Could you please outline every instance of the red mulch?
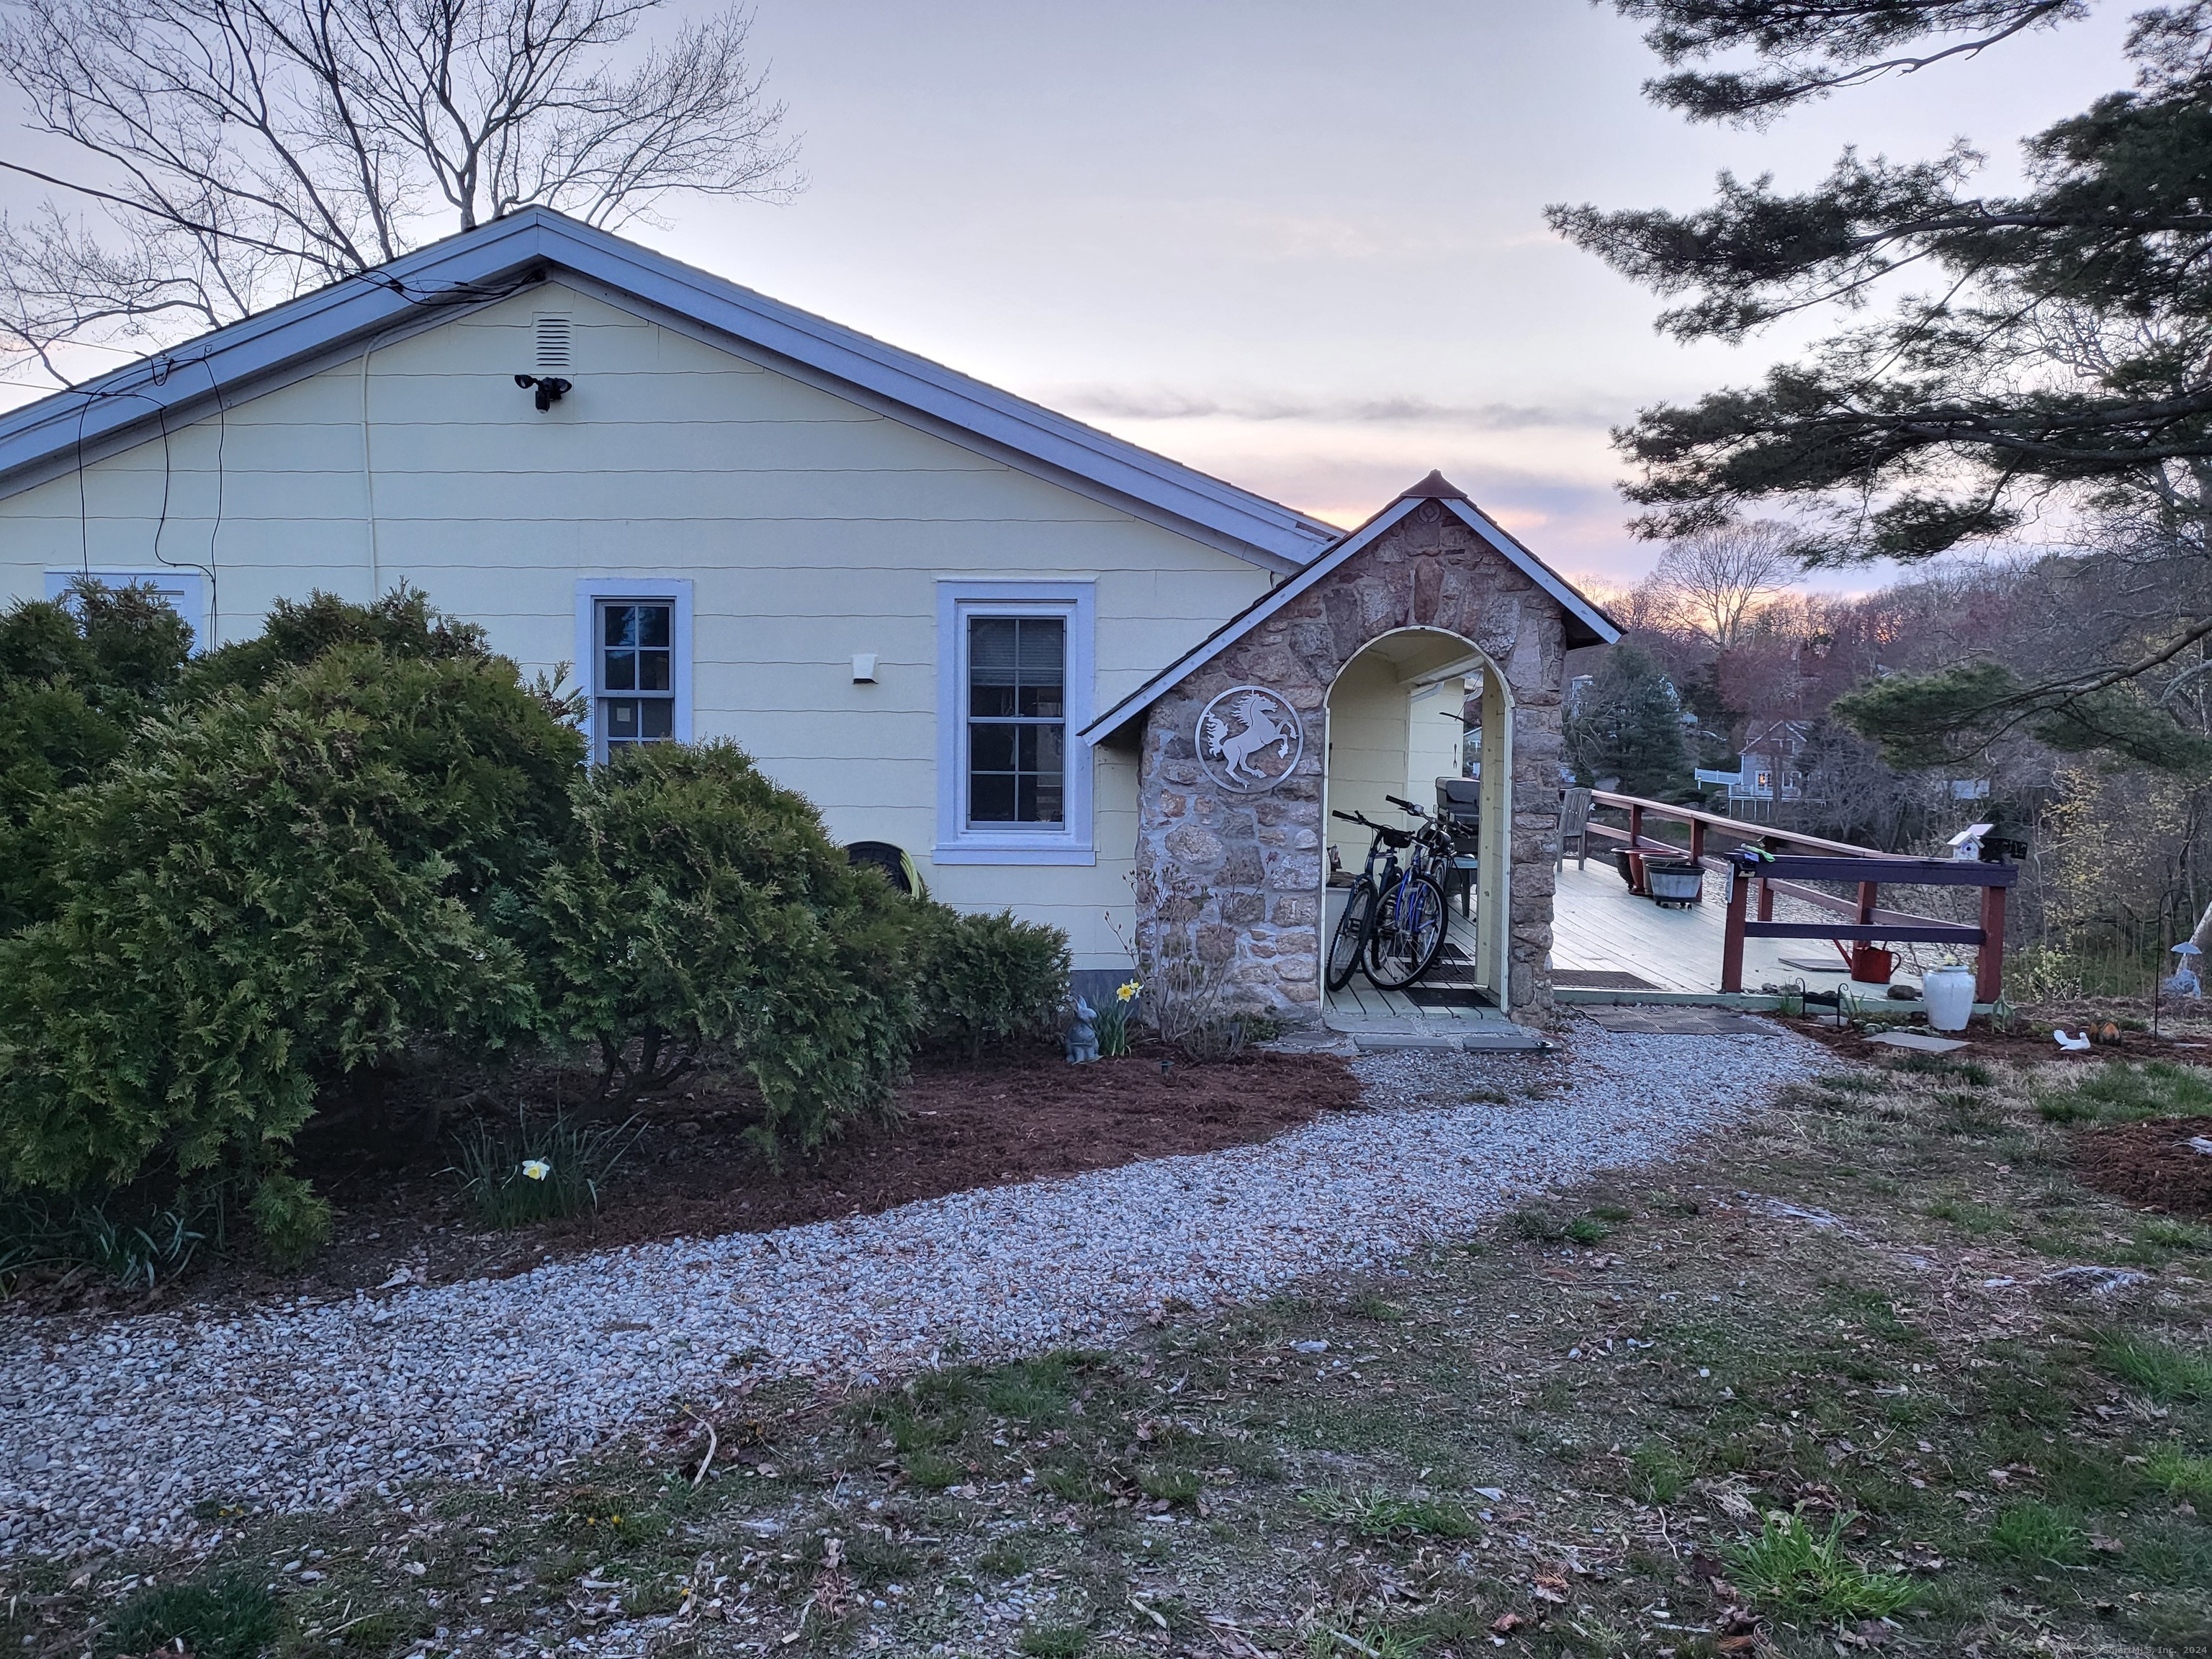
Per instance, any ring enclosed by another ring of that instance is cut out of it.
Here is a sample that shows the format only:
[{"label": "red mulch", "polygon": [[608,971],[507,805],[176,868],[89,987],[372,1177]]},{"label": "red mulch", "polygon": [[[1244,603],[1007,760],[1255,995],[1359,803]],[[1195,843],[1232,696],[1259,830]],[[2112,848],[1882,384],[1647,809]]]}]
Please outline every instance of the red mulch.
[{"label": "red mulch", "polygon": [[2185,1214],[2212,1215],[2212,1157],[2190,1146],[2191,1139],[2212,1137],[2212,1119],[2197,1116],[2154,1119],[2088,1128],[2077,1136],[2074,1152],[2086,1184],[2133,1203]]},{"label": "red mulch", "polygon": [[[708,1079],[637,1108],[641,1137],[603,1191],[598,1213],[503,1233],[486,1233],[445,1170],[453,1157],[450,1134],[477,1106],[449,1109],[435,1133],[406,1133],[410,1116],[467,1092],[454,1081],[434,1077],[362,1085],[329,1103],[299,1145],[298,1167],[337,1208],[333,1243],[298,1276],[274,1278],[240,1257],[208,1261],[149,1297],[120,1295],[85,1281],[25,1283],[13,1300],[18,1309],[44,1312],[69,1307],[249,1304],[270,1297],[326,1297],[380,1286],[403,1268],[419,1284],[520,1272],[545,1260],[639,1242],[768,1230],[892,1208],[921,1199],[1262,1141],[1328,1112],[1356,1106],[1360,1088],[1342,1060],[1333,1056],[1252,1053],[1230,1063],[1163,1066],[1157,1054],[1139,1054],[1071,1067],[1056,1047],[993,1056],[976,1063],[926,1058],[897,1097],[896,1121],[868,1125],[775,1172],[740,1139],[757,1103],[739,1085]],[[564,1098],[572,1107],[591,1090],[577,1075],[520,1073],[473,1095],[508,1109],[520,1099],[540,1121]]]}]

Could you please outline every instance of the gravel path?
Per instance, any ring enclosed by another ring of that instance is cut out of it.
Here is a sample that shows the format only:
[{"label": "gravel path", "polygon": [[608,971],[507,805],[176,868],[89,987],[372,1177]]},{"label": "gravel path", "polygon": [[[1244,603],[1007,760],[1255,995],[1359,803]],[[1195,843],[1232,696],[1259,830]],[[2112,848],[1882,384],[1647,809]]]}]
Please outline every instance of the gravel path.
[{"label": "gravel path", "polygon": [[[918,1366],[954,1337],[969,1357],[991,1358],[1114,1335],[1172,1297],[1201,1307],[1261,1295],[1319,1269],[1368,1266],[1479,1221],[1550,1185],[1650,1158],[1759,1107],[1778,1085],[1820,1068],[1821,1051],[1792,1036],[1688,1037],[1606,1034],[1581,1023],[1565,1057],[1537,1060],[1416,1050],[1357,1061],[1372,1109],[1320,1121],[1263,1145],[932,1200],[876,1216],[757,1234],[636,1246],[544,1267],[528,1274],[222,1316],[186,1310],[117,1319],[53,1318],[0,1325],[0,1555],[191,1541],[196,1502],[313,1509],[398,1479],[541,1468],[666,1414],[676,1399],[708,1401],[749,1376],[865,1379]],[[1511,1094],[1505,1105],[1468,1100],[1480,1090]]]}]

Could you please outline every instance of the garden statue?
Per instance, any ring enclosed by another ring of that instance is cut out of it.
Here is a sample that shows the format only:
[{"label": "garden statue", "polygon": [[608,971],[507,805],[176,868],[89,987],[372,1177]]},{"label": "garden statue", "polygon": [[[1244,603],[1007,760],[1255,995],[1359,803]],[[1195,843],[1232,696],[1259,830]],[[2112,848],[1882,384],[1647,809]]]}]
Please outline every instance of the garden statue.
[{"label": "garden statue", "polygon": [[2160,988],[2166,994],[2193,998],[2202,996],[2202,985],[2196,964],[2203,954],[2202,949],[2192,942],[2185,942],[2172,947],[2172,951],[2179,959],[2176,971],[2164,981]]},{"label": "garden statue", "polygon": [[1066,1036],[1067,1058],[1069,1064],[1080,1064],[1097,1060],[1101,1056],[1095,1024],[1096,1011],[1079,995],[1075,1000],[1075,1020]]}]

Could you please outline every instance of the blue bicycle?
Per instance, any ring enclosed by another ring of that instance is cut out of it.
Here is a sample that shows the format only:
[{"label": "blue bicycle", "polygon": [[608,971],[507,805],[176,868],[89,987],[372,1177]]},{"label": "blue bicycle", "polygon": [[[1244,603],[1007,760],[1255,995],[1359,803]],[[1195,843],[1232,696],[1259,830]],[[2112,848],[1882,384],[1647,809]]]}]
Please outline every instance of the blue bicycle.
[{"label": "blue bicycle", "polygon": [[[1368,828],[1373,832],[1364,868],[1352,889],[1331,942],[1324,980],[1329,990],[1342,990],[1357,969],[1381,989],[1401,989],[1425,974],[1441,954],[1449,927],[1449,913],[1443,887],[1431,870],[1452,855],[1448,836],[1424,810],[1395,796],[1384,798],[1421,822],[1420,829],[1412,832],[1376,823],[1361,815],[1333,811],[1332,817]],[[1410,860],[1401,868],[1399,854],[1409,851]]]}]

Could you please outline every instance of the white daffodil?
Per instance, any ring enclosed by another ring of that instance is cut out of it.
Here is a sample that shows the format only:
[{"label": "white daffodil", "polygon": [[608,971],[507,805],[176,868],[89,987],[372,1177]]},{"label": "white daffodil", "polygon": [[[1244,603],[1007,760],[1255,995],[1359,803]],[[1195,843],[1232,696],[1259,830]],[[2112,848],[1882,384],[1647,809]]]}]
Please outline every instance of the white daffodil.
[{"label": "white daffodil", "polygon": [[547,1179],[551,1172],[551,1165],[546,1161],[537,1158],[525,1160],[521,1166],[521,1173],[530,1180],[542,1182]]}]

